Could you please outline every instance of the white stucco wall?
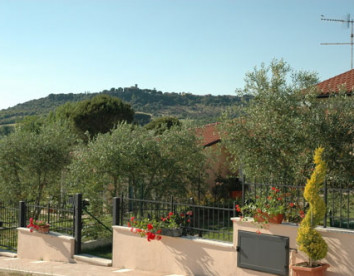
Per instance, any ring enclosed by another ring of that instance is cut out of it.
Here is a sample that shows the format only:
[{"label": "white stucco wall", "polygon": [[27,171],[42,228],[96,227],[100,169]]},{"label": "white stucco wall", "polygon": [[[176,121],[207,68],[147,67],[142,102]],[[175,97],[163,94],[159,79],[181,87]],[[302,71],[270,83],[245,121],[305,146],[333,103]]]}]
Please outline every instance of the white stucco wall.
[{"label": "white stucco wall", "polygon": [[31,232],[26,228],[18,228],[18,236],[17,257],[20,258],[38,260],[48,261],[69,262],[73,262],[74,248],[74,237],[68,236],[53,232],[46,234],[39,233],[35,231]]}]

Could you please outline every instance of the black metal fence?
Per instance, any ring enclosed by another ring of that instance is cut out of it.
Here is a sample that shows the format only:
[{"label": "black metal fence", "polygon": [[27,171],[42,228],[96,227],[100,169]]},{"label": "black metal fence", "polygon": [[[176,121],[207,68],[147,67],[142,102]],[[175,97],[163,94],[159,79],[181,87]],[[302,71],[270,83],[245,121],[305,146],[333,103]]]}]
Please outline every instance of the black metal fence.
[{"label": "black metal fence", "polygon": [[120,198],[115,198],[113,209],[113,224],[122,225],[127,225],[131,217],[142,217],[155,218],[159,219],[166,216],[171,212],[175,214],[181,214],[188,215],[188,223],[184,230],[188,234],[215,240],[227,241],[231,242],[233,235],[233,227],[231,217],[236,216],[235,204],[231,203],[227,206],[205,206],[197,205],[192,201],[188,203],[181,203],[175,202],[172,196],[170,201],[162,201],[127,198],[122,197]]},{"label": "black metal fence", "polygon": [[[76,209],[81,209],[81,202],[76,204],[74,200],[72,206],[64,208],[49,205],[43,206],[27,204],[23,201],[20,201],[18,206],[7,206],[0,204],[0,247],[16,251],[17,247],[17,227],[26,227],[29,223],[30,218],[41,221],[46,222],[50,224],[50,230],[56,232],[76,237],[75,238],[75,249],[80,250],[80,246],[76,246],[77,244],[81,244],[81,238],[74,233],[78,232],[81,233],[81,227],[80,220],[76,219],[75,212]],[[78,205],[78,208],[74,207]]]},{"label": "black metal fence", "polygon": [[[323,223],[323,227],[332,227],[354,229],[354,191],[353,185],[346,185],[346,188],[338,187],[331,187],[326,181],[320,195],[326,203],[327,209]],[[262,193],[269,191],[269,187],[275,186],[290,196],[286,198],[286,203],[295,202],[299,203],[304,207],[305,211],[308,206],[303,196],[304,186],[299,186],[280,184],[269,184],[253,182],[247,182],[243,181],[242,186],[242,198],[241,205],[254,201],[255,202]]]},{"label": "black metal fence", "polygon": [[18,206],[11,206],[11,207],[0,205],[0,247],[2,247],[10,250],[15,251],[17,247],[17,229],[19,221],[18,219],[19,215],[19,211]]},{"label": "black metal fence", "polygon": [[56,206],[52,206],[49,204],[45,206],[26,204],[26,226],[29,222],[30,218],[41,221],[46,222],[50,225],[50,230],[56,232],[69,235],[74,237],[74,208],[72,207],[63,208]]}]

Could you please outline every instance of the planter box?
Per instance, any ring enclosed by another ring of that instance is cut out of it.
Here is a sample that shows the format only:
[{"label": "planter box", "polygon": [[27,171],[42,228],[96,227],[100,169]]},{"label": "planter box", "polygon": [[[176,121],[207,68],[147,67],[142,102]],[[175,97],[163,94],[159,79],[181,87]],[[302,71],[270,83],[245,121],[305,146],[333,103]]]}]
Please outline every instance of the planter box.
[{"label": "planter box", "polygon": [[68,236],[53,232],[45,235],[36,231],[30,232],[30,229],[26,228],[18,228],[18,243],[17,254],[18,258],[19,258],[48,261],[69,262],[73,262],[74,248],[74,237]]},{"label": "planter box", "polygon": [[174,237],[178,237],[182,236],[183,230],[183,228],[164,228],[162,229],[161,230],[161,235],[169,236]]}]

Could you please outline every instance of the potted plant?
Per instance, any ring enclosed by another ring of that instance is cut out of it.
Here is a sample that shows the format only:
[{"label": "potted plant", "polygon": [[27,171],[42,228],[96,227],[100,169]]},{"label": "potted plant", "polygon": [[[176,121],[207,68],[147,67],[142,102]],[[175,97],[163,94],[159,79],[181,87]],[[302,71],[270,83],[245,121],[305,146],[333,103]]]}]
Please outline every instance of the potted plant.
[{"label": "potted plant", "polygon": [[33,232],[33,230],[35,230],[41,233],[49,233],[50,224],[47,223],[47,222],[40,220],[35,220],[32,218],[30,218],[29,221],[30,222],[27,226],[28,229],[29,227],[31,232]]},{"label": "potted plant", "polygon": [[304,197],[309,204],[309,208],[298,229],[297,241],[300,251],[304,252],[308,257],[308,262],[292,265],[291,266],[294,276],[311,275],[324,275],[329,266],[330,265],[316,262],[326,257],[328,247],[321,235],[315,228],[322,220],[326,211],[325,201],[319,196],[321,188],[325,178],[326,170],[326,164],[321,157],[324,149],[320,147],[315,150],[314,157],[315,168],[311,176],[307,181],[304,192]]},{"label": "potted plant", "polygon": [[128,226],[131,227],[131,232],[135,233],[141,236],[142,237],[146,237],[148,242],[152,241],[153,240],[161,240],[161,229],[160,224],[161,223],[156,220],[147,218],[139,219],[134,218],[136,217],[131,217],[129,223],[128,221]]},{"label": "potted plant", "polygon": [[170,211],[167,216],[164,216],[158,219],[152,219],[148,218],[136,219],[135,217],[131,217],[130,221],[128,222],[128,226],[131,227],[131,232],[138,234],[143,237],[146,236],[148,241],[155,240],[161,240],[161,235],[176,237],[182,236],[184,229],[189,225],[191,221],[192,211],[188,211],[185,213],[183,212],[179,214],[176,214]]},{"label": "potted plant", "polygon": [[242,207],[236,205],[236,211],[241,212],[243,218],[248,217],[253,217],[255,222],[263,228],[267,223],[280,224],[286,218],[289,220],[297,222],[300,220],[303,215],[302,207],[297,203],[293,201],[294,197],[291,192],[283,192],[278,188],[274,186],[269,186],[269,189],[263,190],[260,194],[256,196],[256,200],[250,202]]}]

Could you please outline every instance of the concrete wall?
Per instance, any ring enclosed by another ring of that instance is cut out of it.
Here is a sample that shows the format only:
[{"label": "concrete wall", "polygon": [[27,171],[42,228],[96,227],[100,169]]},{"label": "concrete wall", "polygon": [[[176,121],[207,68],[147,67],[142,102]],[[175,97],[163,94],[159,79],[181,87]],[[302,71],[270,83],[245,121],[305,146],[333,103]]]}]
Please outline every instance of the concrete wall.
[{"label": "concrete wall", "polygon": [[[317,227],[318,230],[328,244],[328,253],[326,258],[321,261],[330,265],[326,275],[331,276],[350,276],[354,275],[354,231],[332,228],[327,228]],[[260,233],[284,236],[289,236],[290,248],[297,249],[296,240],[298,225],[284,223],[282,224],[271,224],[265,229],[260,229]],[[234,230],[234,244],[237,244],[238,234],[238,230],[250,231],[254,232],[258,230],[258,226],[250,221],[243,221],[238,218],[233,218]],[[301,252],[291,251],[290,260],[290,265],[308,260],[305,254]],[[236,275],[270,275],[265,273],[259,274],[254,271],[237,268],[240,273]]]},{"label": "concrete wall", "polygon": [[[195,238],[189,238],[183,237],[179,238],[165,237],[164,235],[161,241],[153,241],[149,242],[144,238],[130,232],[129,227],[113,226],[113,249],[112,266],[119,268],[127,268],[158,272],[169,274],[196,275],[222,275],[253,276],[257,275],[262,276],[273,275],[237,267],[237,253],[235,249],[237,245],[238,235],[238,230],[256,232],[260,228],[251,221],[242,221],[238,218],[233,218],[234,231],[233,244],[229,243],[216,242]],[[330,264],[326,275],[331,276],[350,276],[354,275],[354,231],[349,231],[332,228],[318,228],[328,245],[329,250],[326,258],[321,261]],[[260,229],[260,233],[285,236],[289,237],[290,244],[290,248],[297,249],[296,240],[298,226],[294,224],[271,224],[265,229]],[[292,250],[290,256],[289,264],[293,264],[307,260],[306,256],[296,250]]]},{"label": "concrete wall", "polygon": [[18,228],[18,241],[17,254],[18,258],[30,259],[48,261],[69,262],[73,262],[74,248],[74,238],[70,236],[61,235],[61,234],[53,232],[46,234],[39,233],[35,231],[31,232],[26,228]]},{"label": "concrete wall", "polygon": [[171,274],[193,275],[236,276],[236,251],[232,244],[185,237],[176,238],[165,236],[159,241],[154,240],[150,242],[136,234],[130,232],[129,227],[113,226],[113,247],[112,266],[119,268],[127,268]]}]

